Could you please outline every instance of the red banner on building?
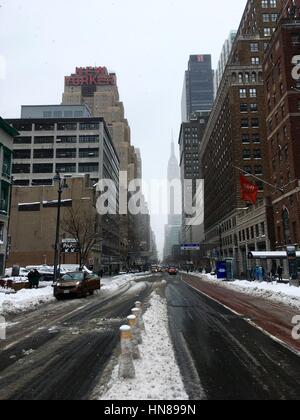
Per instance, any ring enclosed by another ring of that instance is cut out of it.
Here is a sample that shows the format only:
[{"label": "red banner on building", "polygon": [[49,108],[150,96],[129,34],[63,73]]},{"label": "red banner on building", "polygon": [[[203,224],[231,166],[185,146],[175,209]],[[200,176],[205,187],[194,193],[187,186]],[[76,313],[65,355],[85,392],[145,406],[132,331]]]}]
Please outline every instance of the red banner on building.
[{"label": "red banner on building", "polygon": [[241,191],[241,200],[247,202],[252,202],[250,203],[255,204],[257,203],[258,187],[254,184],[249,181],[245,176],[241,175],[240,177]]}]

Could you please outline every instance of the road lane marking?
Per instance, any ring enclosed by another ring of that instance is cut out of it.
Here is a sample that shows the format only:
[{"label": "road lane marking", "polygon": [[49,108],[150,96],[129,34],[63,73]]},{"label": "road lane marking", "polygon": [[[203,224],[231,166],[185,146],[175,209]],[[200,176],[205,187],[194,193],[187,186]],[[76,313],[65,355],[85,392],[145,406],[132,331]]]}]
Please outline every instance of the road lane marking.
[{"label": "road lane marking", "polygon": [[222,306],[239,317],[253,327],[257,329],[263,333],[274,341],[281,345],[299,357],[300,357],[300,351],[297,350],[279,338],[273,335],[250,319],[245,317],[245,315],[241,314],[214,298],[210,296],[204,292],[189,284],[184,280],[182,279],[183,282],[189,287],[198,293],[203,295],[209,299]]}]

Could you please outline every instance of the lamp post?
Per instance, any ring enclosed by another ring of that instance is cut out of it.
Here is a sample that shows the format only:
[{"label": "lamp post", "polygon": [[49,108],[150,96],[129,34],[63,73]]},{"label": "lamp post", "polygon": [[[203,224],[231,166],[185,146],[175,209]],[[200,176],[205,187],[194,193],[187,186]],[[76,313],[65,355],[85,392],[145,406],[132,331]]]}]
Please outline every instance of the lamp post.
[{"label": "lamp post", "polygon": [[61,204],[62,194],[64,190],[68,188],[68,186],[65,178],[62,178],[59,172],[56,172],[56,176],[54,178],[54,183],[58,185],[58,199],[57,212],[56,233],[55,245],[54,264],[54,283],[56,283],[58,275],[58,269],[60,250],[60,226],[61,208]]}]

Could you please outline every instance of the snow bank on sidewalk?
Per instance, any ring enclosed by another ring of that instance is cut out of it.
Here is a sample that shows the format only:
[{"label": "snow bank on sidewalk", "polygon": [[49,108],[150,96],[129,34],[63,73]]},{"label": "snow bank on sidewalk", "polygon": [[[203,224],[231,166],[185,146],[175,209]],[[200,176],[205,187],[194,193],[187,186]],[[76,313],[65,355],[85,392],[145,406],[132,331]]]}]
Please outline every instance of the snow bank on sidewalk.
[{"label": "snow bank on sidewalk", "polygon": [[224,287],[233,289],[235,290],[249,295],[256,296],[271,300],[288,305],[289,306],[295,307],[300,309],[300,288],[295,287],[288,284],[281,284],[273,282],[273,283],[255,281],[251,282],[246,280],[236,280],[232,282],[222,282],[217,280],[215,276],[199,274],[195,275],[207,281],[216,283]]},{"label": "snow bank on sidewalk", "polygon": [[38,289],[25,289],[21,290],[15,294],[8,294],[0,293],[0,314],[7,314],[34,309],[35,307],[45,303],[48,303],[55,300],[53,296],[53,288],[50,286]]},{"label": "snow bank on sidewalk", "polygon": [[132,380],[120,380],[118,377],[118,365],[114,370],[106,393],[100,397],[101,400],[188,400],[179,369],[177,365],[171,340],[169,336],[168,327],[168,318],[166,301],[154,293],[151,298],[151,305],[144,316],[146,332],[143,336],[143,343],[140,347],[142,359],[135,362],[136,378]]}]

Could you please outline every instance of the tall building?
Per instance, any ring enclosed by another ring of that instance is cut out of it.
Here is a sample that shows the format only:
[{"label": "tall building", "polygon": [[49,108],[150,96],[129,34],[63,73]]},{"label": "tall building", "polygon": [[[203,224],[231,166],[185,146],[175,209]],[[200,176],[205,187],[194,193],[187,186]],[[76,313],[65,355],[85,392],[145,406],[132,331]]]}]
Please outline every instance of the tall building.
[{"label": "tall building", "polygon": [[[266,49],[276,28],[281,6],[280,0],[248,0],[236,38],[217,95],[200,149],[200,158],[205,184],[205,240],[210,246],[209,257],[214,258],[218,257],[233,258],[235,275],[247,276],[249,268],[247,258],[248,252],[252,250],[269,250],[272,246],[272,235],[269,231],[270,206],[264,180],[268,179],[268,164],[266,142],[267,133],[264,82],[262,65]],[[251,180],[256,183],[259,189],[258,206],[262,209],[256,218],[252,218],[250,209],[246,217],[243,217],[243,212],[246,207],[240,196],[240,174],[246,172]],[[256,178],[251,178],[251,173]]]},{"label": "tall building", "polygon": [[222,51],[219,59],[217,68],[214,73],[214,88],[215,98],[220,84],[231,52],[237,33],[237,31],[231,31],[228,37],[225,41],[223,45]]},{"label": "tall building", "polygon": [[[119,172],[120,162],[109,131],[103,118],[55,118],[19,119],[7,120],[8,123],[18,131],[19,135],[13,138],[13,160],[12,171],[15,187],[27,187],[28,196],[32,195],[30,188],[52,186],[54,177],[57,171],[69,179],[76,178],[81,175],[88,175],[94,185],[101,179],[111,179],[116,186],[117,194],[119,190]],[[109,263],[122,264],[120,253],[122,238],[120,234],[120,221],[118,215],[109,215],[99,220],[103,234],[103,240],[98,258],[105,267]],[[12,221],[12,232],[15,232],[13,224],[18,224],[18,219]],[[56,113],[60,107],[56,106]],[[28,249],[33,248],[28,244]],[[34,112],[39,112],[36,108]]]},{"label": "tall building", "polygon": [[[181,124],[181,128],[179,136],[180,160],[180,175],[182,184],[183,186],[184,180],[193,180],[193,188],[192,195],[195,196],[196,190],[196,181],[201,179],[201,169],[199,157],[199,150],[207,125],[209,118],[209,112],[202,112],[200,113],[196,113],[193,118],[189,122]],[[191,215],[187,215],[185,211],[185,201],[184,192],[183,190],[182,201],[182,243],[200,243],[203,238],[203,226],[197,225],[191,226],[187,223],[186,219],[191,217]]]},{"label": "tall building", "polygon": [[279,185],[282,191],[271,191],[271,197],[275,224],[276,250],[285,249],[286,245],[295,245],[300,249],[300,134],[300,0],[295,1],[286,1],[283,9],[282,16],[279,22],[278,28],[266,53],[263,69],[265,82],[267,118],[267,143],[270,166],[270,184]]},{"label": "tall building", "polygon": [[[70,76],[65,77],[65,86],[62,101],[62,105],[86,105],[91,111],[92,117],[102,117],[105,121],[109,130],[120,160],[120,171],[128,173],[128,183],[136,177],[137,171],[136,169],[137,159],[134,148],[131,144],[131,134],[129,125],[124,113],[124,105],[120,101],[117,83],[117,78],[115,73],[109,73],[105,67],[86,67],[84,68],[76,68],[75,73]],[[120,217],[120,227],[121,247],[124,260],[128,258],[129,252],[138,251],[132,249],[132,244],[137,243],[133,237],[136,233],[136,227],[135,218],[130,215],[125,215]]]},{"label": "tall building", "polygon": [[168,164],[167,178],[169,183],[174,183],[169,190],[168,205],[169,210],[168,219],[168,223],[165,227],[165,234],[164,257],[165,261],[172,256],[173,246],[180,244],[181,222],[181,215],[176,211],[178,206],[175,199],[178,199],[175,188],[176,188],[175,184],[176,182],[180,183],[180,174],[178,161],[175,154],[175,149],[174,142],[172,142],[171,149],[171,155]]},{"label": "tall building", "polygon": [[194,112],[207,112],[211,110],[213,104],[214,94],[214,85],[211,55],[191,55],[188,64],[188,69],[185,73],[182,100],[182,122],[188,122]]},{"label": "tall building", "polygon": [[9,239],[8,235],[10,216],[10,205],[12,174],[11,170],[12,168],[12,159],[13,137],[19,134],[17,131],[9,125],[0,117],[0,182],[1,180],[0,189],[0,275],[4,275],[7,253],[10,244],[8,243]]}]

